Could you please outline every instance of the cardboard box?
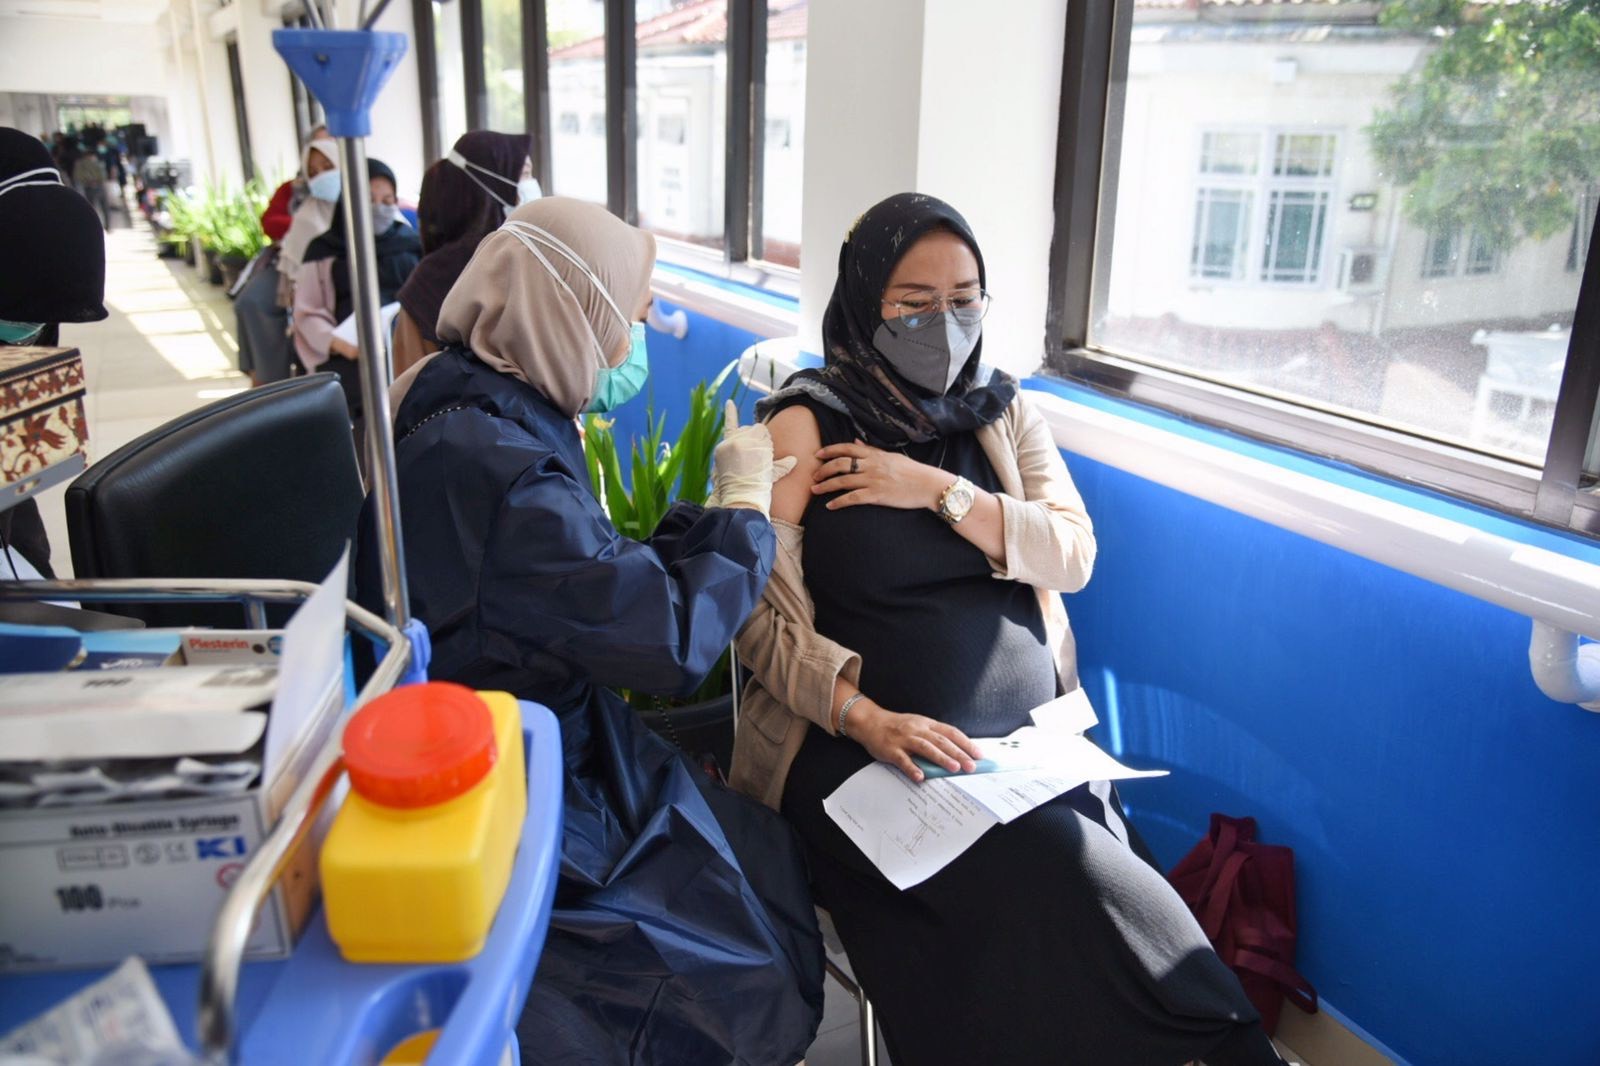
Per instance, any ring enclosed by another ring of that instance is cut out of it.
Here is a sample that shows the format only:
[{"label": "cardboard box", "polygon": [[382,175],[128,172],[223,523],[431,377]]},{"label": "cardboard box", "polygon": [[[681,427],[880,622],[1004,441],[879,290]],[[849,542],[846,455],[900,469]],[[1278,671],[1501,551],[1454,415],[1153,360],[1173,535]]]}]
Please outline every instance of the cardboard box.
[{"label": "cardboard box", "polygon": [[4,491],[4,507],[52,482],[51,472],[83,470],[87,455],[87,429],[84,404],[85,378],[82,359],[76,348],[0,347],[0,491]]},{"label": "cardboard box", "polygon": [[[196,961],[202,954],[215,916],[229,887],[262,842],[286,801],[331,732],[336,715],[324,714],[272,776],[243,794],[63,808],[34,808],[0,811],[0,974],[111,965],[134,953],[151,963]],[[247,959],[287,956],[313,906],[316,884],[315,845],[308,837],[261,908],[247,946]]]},{"label": "cardboard box", "polygon": [[[183,674],[237,676],[241,700],[260,702],[243,682],[246,675],[275,674],[277,681],[265,730],[249,751],[263,766],[259,782],[246,793],[220,797],[179,798],[89,806],[0,810],[0,974],[105,966],[135,954],[152,963],[191,962],[201,958],[223,899],[334,732],[345,700],[343,602],[346,568],[342,561],[315,595],[298,610],[285,630],[281,663],[130,671],[87,675],[89,684],[131,679],[148,688],[147,696],[180,682]],[[260,911],[247,945],[246,958],[273,958],[288,955],[316,900],[316,831],[296,851]]]}]

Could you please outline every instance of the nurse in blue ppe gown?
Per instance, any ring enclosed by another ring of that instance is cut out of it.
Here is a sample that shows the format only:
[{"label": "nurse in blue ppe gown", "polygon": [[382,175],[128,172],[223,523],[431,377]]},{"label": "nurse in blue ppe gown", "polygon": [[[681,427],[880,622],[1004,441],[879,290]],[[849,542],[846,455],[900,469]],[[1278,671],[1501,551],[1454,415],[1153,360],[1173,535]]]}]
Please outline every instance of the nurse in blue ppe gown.
[{"label": "nurse in blue ppe gown", "polygon": [[[715,452],[713,507],[675,504],[648,542],[632,541],[616,532],[590,486],[575,417],[609,409],[637,394],[647,374],[643,334],[655,240],[594,204],[548,197],[520,207],[482,243],[441,307],[438,334],[445,347],[396,381],[395,434],[404,548],[412,610],[433,636],[432,677],[543,702],[560,719],[566,770],[562,867],[549,934],[518,1031],[525,1061],[546,1064],[789,1064],[801,1059],[820,1022],[822,953],[800,850],[782,817],[713,783],[646,728],[612,688],[685,695],[696,687],[754,607],[769,575],[776,541],[766,514],[772,480],[780,476],[764,426],[733,428]],[[357,564],[362,599],[380,600],[375,552],[368,548]],[[370,498],[361,543],[375,544]]]}]

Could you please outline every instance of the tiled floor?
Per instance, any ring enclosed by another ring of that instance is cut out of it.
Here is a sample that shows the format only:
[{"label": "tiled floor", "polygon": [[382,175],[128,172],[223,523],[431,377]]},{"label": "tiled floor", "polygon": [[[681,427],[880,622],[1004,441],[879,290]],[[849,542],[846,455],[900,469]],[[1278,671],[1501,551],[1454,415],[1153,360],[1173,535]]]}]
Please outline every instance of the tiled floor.
[{"label": "tiled floor", "polygon": [[[824,1015],[816,1038],[806,1055],[805,1066],[861,1066],[861,1044],[857,1005],[837,981],[828,976],[825,980],[825,1002]],[[882,1066],[890,1066],[890,1059],[880,1036],[878,1040],[878,1063]],[[841,956],[832,957],[848,971],[848,961]]]},{"label": "tiled floor", "polygon": [[[135,211],[131,225],[126,214],[112,213],[113,231],[107,234],[106,305],[110,316],[101,322],[61,327],[62,343],[80,348],[86,369],[86,408],[91,462],[184,412],[249,386],[248,378],[238,373],[233,309],[222,288],[208,284],[197,270],[185,261],[157,258],[155,241],[147,223]],[[71,555],[63,511],[64,485],[41,494],[39,500],[52,548],[52,563],[61,577],[71,576]]]}]

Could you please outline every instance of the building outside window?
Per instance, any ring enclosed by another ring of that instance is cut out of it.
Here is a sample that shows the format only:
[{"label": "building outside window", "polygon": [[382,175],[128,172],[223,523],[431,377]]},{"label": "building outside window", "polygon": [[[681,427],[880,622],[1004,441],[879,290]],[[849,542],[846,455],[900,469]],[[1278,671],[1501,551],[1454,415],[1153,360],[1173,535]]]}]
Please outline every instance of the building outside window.
[{"label": "building outside window", "polygon": [[1190,273],[1197,278],[1315,285],[1321,275],[1324,236],[1338,136],[1318,133],[1204,131],[1201,140],[1193,242],[1190,251]]},{"label": "building outside window", "polygon": [[547,0],[547,44],[549,52],[550,114],[557,116],[551,136],[552,188],[546,192],[606,204],[607,185],[604,11],[603,0]]},{"label": "building outside window", "polygon": [[443,3],[433,0],[433,21],[437,70],[437,87],[440,125],[440,144],[446,152],[468,128],[461,14],[463,7],[459,2]]},{"label": "building outside window", "polygon": [[[1520,158],[1521,124],[1510,111],[1474,111],[1469,139],[1458,124],[1417,124],[1437,99],[1500,100],[1460,81],[1465,65],[1430,61],[1481,47],[1469,23],[1481,13],[1471,4],[1451,33],[1385,16],[1396,4],[1313,5],[1284,0],[1251,2],[1134,0],[1125,81],[1112,81],[1091,301],[1085,340],[1091,353],[1316,409],[1524,463],[1542,463],[1563,362],[1549,358],[1569,337],[1594,209],[1595,175],[1568,161],[1587,157]],[[1532,89],[1503,81],[1507,91],[1577,98],[1600,80],[1600,55],[1567,51]],[[1556,5],[1526,15],[1556,21],[1579,17]],[[1538,194],[1574,205],[1563,211],[1525,201]],[[1533,109],[1556,123],[1570,107]],[[1600,141],[1591,123],[1584,143]]]},{"label": "building outside window", "polygon": [[751,250],[758,259],[794,268],[800,267],[803,152],[806,119],[805,102],[808,10],[807,0],[769,0],[767,7],[767,43],[761,203],[761,246]]},{"label": "building outside window", "polygon": [[1568,246],[1566,271],[1580,271],[1589,253],[1595,221],[1597,203],[1600,203],[1600,185],[1587,185],[1577,196],[1571,235]]},{"label": "building outside window", "polygon": [[723,246],[728,84],[728,0],[696,0],[671,6],[661,0],[636,0],[637,82],[637,185],[639,225],[661,236],[718,249]]},{"label": "building outside window", "polygon": [[486,127],[497,132],[520,133],[527,129],[524,96],[522,39],[523,27],[521,0],[482,0],[485,81],[487,93]]},{"label": "building outside window", "polygon": [[[728,0],[635,0],[638,223],[663,237],[721,250],[725,242],[728,79]],[[548,11],[554,192],[603,202],[607,201],[604,9],[598,0],[550,0]],[[799,263],[807,14],[807,0],[772,0],[766,7],[767,39],[762,147],[761,239],[748,253],[790,267]]]},{"label": "building outside window", "polygon": [[1422,274],[1428,278],[1438,278],[1489,274],[1498,271],[1500,264],[1499,248],[1493,238],[1478,228],[1450,227],[1435,227],[1429,231],[1422,259],[1423,263]]}]

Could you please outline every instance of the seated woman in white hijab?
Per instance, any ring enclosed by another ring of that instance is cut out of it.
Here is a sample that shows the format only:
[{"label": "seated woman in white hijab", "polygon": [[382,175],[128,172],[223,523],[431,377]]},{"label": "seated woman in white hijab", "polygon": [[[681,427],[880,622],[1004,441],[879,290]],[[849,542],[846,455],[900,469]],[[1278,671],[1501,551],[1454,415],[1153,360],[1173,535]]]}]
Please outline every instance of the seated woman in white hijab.
[{"label": "seated woman in white hijab", "polygon": [[[767,515],[775,469],[765,427],[734,429],[717,449],[713,476],[721,506],[675,505],[645,542],[619,535],[591,488],[575,418],[624,403],[643,387],[648,367],[643,320],[649,303],[655,240],[596,205],[555,197],[523,205],[481,243],[441,307],[437,333],[444,347],[397,380],[396,464],[410,602],[434,641],[431,677],[541,702],[560,719],[566,771],[562,870],[550,930],[518,1034],[535,1061],[557,1063],[792,1064],[806,1052],[820,1020],[822,952],[797,841],[780,816],[712,781],[645,727],[612,687],[676,695],[693,691],[758,602],[775,554],[775,537]],[[363,551],[356,570],[363,599],[381,601],[372,552]],[[370,500],[361,543],[375,544]]]}]

